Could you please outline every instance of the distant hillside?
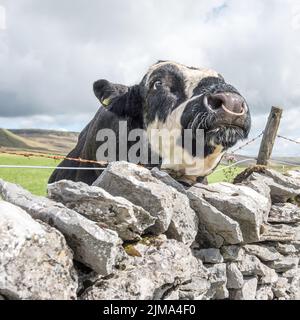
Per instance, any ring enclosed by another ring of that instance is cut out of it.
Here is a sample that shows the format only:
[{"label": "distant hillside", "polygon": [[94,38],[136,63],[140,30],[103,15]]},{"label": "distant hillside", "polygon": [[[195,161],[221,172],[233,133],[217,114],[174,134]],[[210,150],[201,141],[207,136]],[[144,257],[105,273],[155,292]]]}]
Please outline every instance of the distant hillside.
[{"label": "distant hillside", "polygon": [[74,147],[77,142],[78,137],[78,133],[74,132],[67,132],[50,130],[30,129],[22,129],[18,130],[12,129],[9,130],[5,129],[0,129],[0,146],[10,149],[24,150],[24,151],[28,150],[42,152],[48,152],[53,153],[66,154]]},{"label": "distant hillside", "polygon": [[[290,166],[299,166],[300,162],[300,157],[295,157],[273,156],[271,161],[268,163],[272,166],[278,166],[285,165]],[[236,161],[250,160],[244,163],[246,165],[255,165],[257,160],[256,161],[256,157],[252,156],[248,156],[235,154],[234,157]],[[224,158],[221,163],[226,165],[227,164],[228,164],[226,160]]]},{"label": "distant hillside", "polygon": [[67,137],[71,137],[73,136],[78,137],[79,133],[78,132],[66,131],[51,130],[37,129],[9,129],[9,131],[18,135],[28,136],[32,137],[34,136],[49,135],[62,136]]},{"label": "distant hillside", "polygon": [[6,129],[0,129],[0,145],[1,147],[17,149],[32,149],[39,150],[44,149],[42,145],[38,143],[25,138],[17,135]]}]

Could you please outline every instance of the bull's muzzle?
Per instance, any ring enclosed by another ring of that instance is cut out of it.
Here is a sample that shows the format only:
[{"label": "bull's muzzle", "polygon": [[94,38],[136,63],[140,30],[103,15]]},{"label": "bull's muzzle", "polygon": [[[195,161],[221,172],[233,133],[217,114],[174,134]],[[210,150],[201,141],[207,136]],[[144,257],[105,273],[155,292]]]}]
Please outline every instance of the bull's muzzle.
[{"label": "bull's muzzle", "polygon": [[217,113],[221,111],[225,112],[227,115],[238,116],[243,116],[247,113],[248,109],[246,102],[243,97],[235,93],[223,92],[222,93],[210,94],[205,96],[204,99],[204,103],[205,107],[209,109],[209,110]]}]

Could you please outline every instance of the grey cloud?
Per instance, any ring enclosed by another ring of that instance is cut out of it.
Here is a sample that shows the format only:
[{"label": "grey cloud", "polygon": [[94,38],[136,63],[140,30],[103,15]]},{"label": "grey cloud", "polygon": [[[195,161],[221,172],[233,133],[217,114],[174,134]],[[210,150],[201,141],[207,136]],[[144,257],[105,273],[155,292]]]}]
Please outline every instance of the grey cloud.
[{"label": "grey cloud", "polygon": [[263,128],[268,111],[272,105],[284,106],[286,115],[281,130],[295,137],[300,137],[298,127],[292,124],[300,115],[300,80],[298,75],[300,56],[300,29],[296,28],[298,0],[282,0],[264,1],[257,0],[249,1],[230,0],[196,1],[191,0],[181,1],[166,0],[162,1],[104,0],[75,1],[67,0],[56,1],[50,0],[28,0],[2,1],[7,13],[7,29],[0,33],[0,126],[5,123],[1,119],[35,119],[40,116],[61,119],[56,122],[48,122],[50,127],[62,128],[62,119],[69,120],[63,127],[79,130],[87,123],[74,118],[79,114],[92,115],[99,106],[92,92],[92,84],[95,79],[104,78],[120,83],[131,84],[139,82],[149,65],[160,59],[174,60],[190,65],[211,67],[217,70],[243,93],[251,107],[254,118],[253,135]]}]

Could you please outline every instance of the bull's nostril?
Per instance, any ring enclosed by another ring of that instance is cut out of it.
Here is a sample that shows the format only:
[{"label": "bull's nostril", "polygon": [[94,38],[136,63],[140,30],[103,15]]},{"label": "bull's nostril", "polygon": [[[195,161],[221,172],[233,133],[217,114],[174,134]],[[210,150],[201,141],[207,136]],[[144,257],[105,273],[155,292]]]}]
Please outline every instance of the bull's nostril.
[{"label": "bull's nostril", "polygon": [[211,110],[216,111],[219,109],[221,109],[224,102],[222,99],[216,96],[210,95],[204,97],[204,104],[207,108]]},{"label": "bull's nostril", "polygon": [[221,108],[222,108],[222,104],[225,102],[221,99],[222,98],[211,96],[208,97],[208,102],[211,107],[213,110],[217,110]]},{"label": "bull's nostril", "polygon": [[204,103],[207,108],[215,112],[219,111],[217,110],[222,110],[229,114],[233,115],[240,116],[244,115],[247,111],[247,106],[244,99],[239,95],[234,93],[224,92],[222,93],[218,93],[209,95],[204,99]]}]

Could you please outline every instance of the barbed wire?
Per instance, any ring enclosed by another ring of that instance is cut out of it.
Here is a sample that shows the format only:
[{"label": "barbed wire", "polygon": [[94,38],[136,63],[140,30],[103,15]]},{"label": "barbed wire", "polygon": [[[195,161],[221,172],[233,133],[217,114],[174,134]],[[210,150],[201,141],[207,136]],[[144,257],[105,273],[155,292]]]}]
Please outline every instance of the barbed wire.
[{"label": "barbed wire", "polygon": [[[0,153],[6,154],[13,155],[28,157],[37,157],[50,159],[57,160],[66,160],[78,162],[82,163],[86,163],[102,165],[106,165],[109,163],[105,161],[88,160],[88,159],[77,158],[67,157],[62,155],[52,154],[47,154],[35,152],[36,153],[24,152],[19,152],[9,151],[5,150],[0,147]],[[228,155],[233,155],[239,151],[243,149],[253,143],[260,138],[261,138],[264,133],[264,131],[262,131],[259,135],[248,141],[242,145],[228,153]],[[300,144],[300,142],[283,136],[281,135],[277,135],[277,137],[297,144]]]},{"label": "barbed wire", "polygon": [[[214,173],[215,173],[229,169],[229,168],[237,166],[243,163],[249,162],[251,161],[255,161],[258,159],[254,158],[250,158],[246,159],[243,160],[239,161],[238,161],[229,165],[223,167],[214,171]],[[294,163],[286,161],[274,159],[270,159],[270,161],[282,164],[285,164],[295,168],[300,167],[300,163]],[[266,167],[268,167],[267,165]]]},{"label": "barbed wire", "polygon": [[[106,161],[101,161],[91,160],[79,158],[74,158],[61,155],[53,154],[48,154],[37,152],[21,152],[4,150],[4,149],[0,147],[0,153],[10,155],[23,156],[28,158],[33,157],[43,158],[55,160],[67,160],[82,163],[96,164],[103,167],[102,168],[88,167],[67,167],[45,166],[35,166],[13,165],[0,165],[0,168],[11,168],[34,169],[47,169],[70,170],[103,170],[109,163]],[[227,156],[233,156],[239,151],[245,148],[256,141],[263,136],[264,132],[263,130],[260,134],[245,143],[232,151],[225,156],[225,160]],[[244,163],[251,161],[256,161],[256,158],[248,158],[230,164],[220,169],[215,170],[214,172],[219,172],[238,165]],[[286,161],[274,159],[270,159],[270,161],[288,165],[296,167],[300,166],[300,163],[294,163]],[[277,135],[277,137],[300,145],[300,142],[290,138],[281,135]]]},{"label": "barbed wire", "polygon": [[[49,159],[58,160],[68,160],[83,163],[97,164],[103,166],[107,166],[108,162],[104,161],[86,160],[88,159],[76,158],[68,157],[59,155],[38,153],[8,151],[1,148],[0,149],[0,153],[11,155],[23,156],[28,158],[33,157],[45,158]],[[250,140],[238,148],[232,151],[229,155],[233,155],[234,154],[238,151],[246,147],[257,140],[258,139],[263,135],[262,131],[258,136]],[[44,169],[52,169],[52,167],[44,167]],[[8,166],[4,167],[5,166],[0,166],[0,168],[8,168]],[[14,168],[21,168],[21,166],[14,166]],[[31,166],[22,166],[22,168],[27,168]],[[36,167],[37,168],[41,166],[32,166],[30,167],[32,168]],[[66,170],[71,170],[70,168],[66,168]],[[73,170],[76,170],[76,167],[74,167]]]},{"label": "barbed wire", "polygon": [[249,145],[253,143],[260,138],[261,138],[264,133],[264,131],[262,131],[259,135],[248,141],[246,143],[239,147],[228,153],[228,155],[233,155],[237,152],[243,149]]},{"label": "barbed wire", "polygon": [[[45,166],[36,166],[16,165],[0,165],[0,169],[30,169],[47,169],[68,170],[97,170],[102,171],[106,169],[104,168],[78,167],[65,167]],[[213,172],[215,173],[240,165],[240,164],[258,160],[255,158],[247,158],[249,159],[244,159],[233,163],[216,170]],[[270,159],[270,161],[282,164],[288,165],[292,167],[300,167],[300,163],[295,162],[291,162],[275,159]]]},{"label": "barbed wire", "polygon": [[[263,130],[259,135],[252,139],[246,142],[246,143],[230,152],[225,156],[225,160],[231,161],[230,156],[234,156],[236,152],[237,152],[243,149],[253,143],[257,140],[263,136],[264,132]],[[232,167],[238,166],[240,164],[252,161],[257,161],[257,158],[249,158],[243,160],[237,161],[221,168],[214,171],[214,172],[218,172],[223,171]],[[288,165],[294,167],[300,167],[300,163],[281,160],[275,159],[270,159],[270,161],[277,163]],[[285,137],[281,135],[277,135],[277,137],[297,144],[300,144],[300,142],[290,138]],[[229,157],[229,160],[228,158],[226,159],[226,157]]]},{"label": "barbed wire", "polygon": [[246,159],[238,161],[229,165],[223,167],[214,171],[214,173],[218,172],[223,171],[232,167],[238,166],[240,164],[251,161],[252,161],[256,160],[252,158],[248,158],[250,159]]},{"label": "barbed wire", "polygon": [[0,149],[0,153],[11,155],[14,155],[28,157],[28,158],[32,157],[45,158],[55,160],[66,160],[73,161],[81,163],[85,163],[96,164],[103,166],[107,166],[108,164],[108,162],[104,161],[98,161],[85,159],[79,158],[75,158],[58,155],[46,154],[40,153],[20,152],[11,151],[3,150],[1,147]]},{"label": "barbed wire", "polygon": [[295,140],[290,138],[285,137],[281,135],[277,135],[278,138],[291,142],[298,144],[300,144],[300,141]]},{"label": "barbed wire", "polygon": [[106,167],[101,168],[93,167],[58,167],[52,166],[39,166],[13,165],[0,165],[0,169],[22,169],[48,169],[67,170],[97,170],[101,171],[105,170]]}]

